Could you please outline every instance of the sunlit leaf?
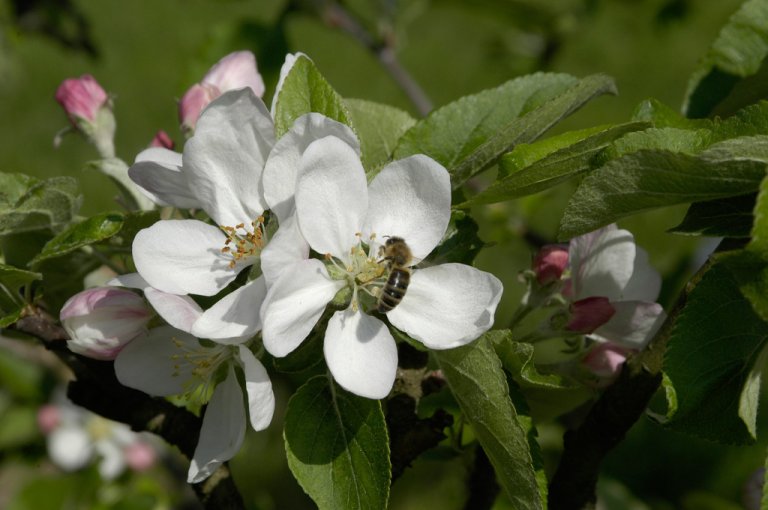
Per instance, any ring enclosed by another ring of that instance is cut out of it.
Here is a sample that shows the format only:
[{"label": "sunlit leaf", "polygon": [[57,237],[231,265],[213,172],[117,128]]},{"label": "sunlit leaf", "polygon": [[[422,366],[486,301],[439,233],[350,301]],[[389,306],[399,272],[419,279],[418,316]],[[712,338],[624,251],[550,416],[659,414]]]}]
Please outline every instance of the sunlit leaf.
[{"label": "sunlit leaf", "polygon": [[599,95],[616,92],[613,81],[604,75],[595,75],[579,80],[566,74],[537,73],[509,81],[500,87],[462,98],[431,113],[427,118],[416,123],[402,138],[395,152],[396,159],[413,154],[424,153],[442,164],[450,171],[453,188],[458,187],[475,174],[494,163],[501,155],[521,143],[530,143],[538,138],[551,127]]},{"label": "sunlit leaf", "polygon": [[289,467],[301,486],[312,498],[320,509],[356,509],[365,510],[386,509],[388,500],[391,470],[387,430],[380,402],[352,395],[334,386],[325,375],[308,380],[291,398],[286,415],[284,435]]},{"label": "sunlit leaf", "polygon": [[344,102],[349,112],[352,121],[361,143],[362,161],[367,172],[375,171],[390,160],[398,141],[405,132],[415,124],[416,120],[407,112],[388,105],[357,99],[345,99]]},{"label": "sunlit leaf", "polygon": [[527,430],[522,424],[510,397],[510,393],[505,374],[489,338],[482,337],[467,346],[435,352],[435,356],[442,371],[467,420],[471,423],[475,434],[495,469],[500,484],[516,509],[542,509],[544,505],[539,489],[539,484],[528,441]]},{"label": "sunlit leaf", "polygon": [[279,93],[274,115],[276,132],[278,138],[287,132],[298,117],[310,112],[316,112],[343,123],[351,126],[350,115],[342,99],[321,74],[312,61],[302,54],[297,59],[284,80],[283,85]]},{"label": "sunlit leaf", "polygon": [[41,261],[61,256],[83,247],[109,238],[119,232],[123,225],[125,219],[121,214],[114,212],[108,212],[99,214],[69,227],[49,241],[38,256],[30,262],[30,266],[35,266]]}]

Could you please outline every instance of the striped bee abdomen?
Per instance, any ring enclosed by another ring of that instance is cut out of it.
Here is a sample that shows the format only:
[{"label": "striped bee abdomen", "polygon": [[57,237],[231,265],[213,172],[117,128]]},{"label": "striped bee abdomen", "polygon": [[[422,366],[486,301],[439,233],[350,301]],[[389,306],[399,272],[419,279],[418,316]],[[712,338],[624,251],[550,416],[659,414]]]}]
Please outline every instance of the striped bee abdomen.
[{"label": "striped bee abdomen", "polygon": [[377,311],[381,313],[385,313],[390,311],[400,303],[407,290],[410,280],[410,270],[406,268],[393,267],[379,297]]}]

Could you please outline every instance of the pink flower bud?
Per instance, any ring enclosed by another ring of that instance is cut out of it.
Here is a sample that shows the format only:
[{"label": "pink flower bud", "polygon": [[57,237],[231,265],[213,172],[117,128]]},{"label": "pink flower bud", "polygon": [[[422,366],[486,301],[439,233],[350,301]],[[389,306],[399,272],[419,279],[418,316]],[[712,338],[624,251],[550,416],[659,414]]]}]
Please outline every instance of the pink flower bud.
[{"label": "pink flower bud", "polygon": [[57,90],[54,98],[61,104],[73,125],[77,126],[78,119],[85,119],[91,123],[96,120],[96,115],[99,110],[107,101],[108,97],[105,91],[91,75],[84,75],[79,78],[68,79],[64,80]]},{"label": "pink flower bud", "polygon": [[80,292],[68,300],[61,310],[60,319],[70,338],[68,345],[71,351],[96,359],[114,359],[125,344],[145,332],[145,327],[153,314],[142,298],[129,290],[111,287],[98,287]]},{"label": "pink flower bud", "polygon": [[124,452],[126,464],[132,469],[139,472],[145,471],[153,466],[158,458],[154,448],[149,444],[143,441],[136,441],[125,447]]},{"label": "pink flower bud", "polygon": [[627,349],[611,343],[598,343],[581,361],[582,365],[599,378],[603,379],[612,380],[617,377],[630,351]]},{"label": "pink flower bud", "polygon": [[57,428],[61,421],[61,414],[57,405],[47,404],[39,407],[37,414],[37,423],[40,430],[45,434],[49,434],[56,428]]},{"label": "pink flower bud", "polygon": [[590,297],[573,302],[569,307],[570,317],[565,329],[571,331],[586,334],[591,333],[610,320],[615,313],[615,309],[611,304],[607,297]]},{"label": "pink flower bud", "polygon": [[255,56],[251,51],[237,51],[229,54],[221,59],[210,69],[201,82],[191,87],[184,95],[179,103],[179,118],[183,131],[188,133],[194,130],[199,115],[208,104],[220,95],[228,91],[249,87],[258,98],[263,96],[265,88],[262,78],[258,72]]},{"label": "pink flower bud", "polygon": [[537,280],[540,285],[545,285],[560,279],[564,271],[568,264],[568,250],[566,246],[560,245],[548,245],[541,248],[534,258],[533,267]]},{"label": "pink flower bud", "polygon": [[150,143],[150,147],[159,147],[168,149],[173,150],[175,145],[174,142],[166,132],[162,130],[159,130],[154,137]]}]

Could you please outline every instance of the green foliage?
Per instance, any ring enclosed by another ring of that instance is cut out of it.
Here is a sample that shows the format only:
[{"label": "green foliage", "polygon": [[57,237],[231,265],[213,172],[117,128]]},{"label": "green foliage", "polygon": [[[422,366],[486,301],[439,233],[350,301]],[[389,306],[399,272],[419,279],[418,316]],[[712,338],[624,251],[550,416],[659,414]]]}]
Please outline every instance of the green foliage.
[{"label": "green foliage", "polygon": [[427,118],[416,123],[401,139],[395,153],[396,159],[414,154],[423,153],[443,164],[449,171],[454,189],[460,186],[469,178],[496,162],[498,157],[520,143],[529,143],[535,140],[550,128],[595,97],[607,93],[616,93],[613,81],[604,75],[595,75],[579,80],[569,75],[549,73],[537,73],[509,81],[500,87],[462,98],[431,113]]},{"label": "green foliage", "polygon": [[476,436],[484,449],[496,471],[499,482],[516,509],[540,509],[545,507],[545,499],[540,492],[539,481],[533,461],[529,440],[528,430],[524,427],[510,398],[510,393],[505,374],[493,347],[490,333],[466,346],[434,353],[442,371],[467,420],[471,423]]},{"label": "green foliage", "polygon": [[614,126],[594,128],[567,133],[531,144],[519,144],[513,151],[503,156],[499,164],[505,176],[466,202],[461,206],[498,202],[539,192],[582,174],[593,168],[593,162],[611,142],[633,131],[646,128],[650,125],[642,121]]},{"label": "green foliage", "polygon": [[753,210],[756,198],[755,194],[750,194],[703,202],[692,203],[681,223],[668,231],[672,233],[690,235],[698,235],[718,237],[745,238],[750,236],[753,219]]},{"label": "green foliage", "polygon": [[756,434],[755,413],[758,397],[755,376],[750,374],[768,340],[768,324],[759,317],[742,295],[738,282],[751,273],[750,267],[744,265],[739,253],[722,256],[716,264],[708,270],[689,296],[686,307],[681,313],[672,332],[664,363],[664,369],[672,385],[667,391],[674,391],[677,408],[666,424],[672,428],[712,440],[740,444],[752,442]]},{"label": "green foliage", "polygon": [[430,255],[429,264],[440,264],[452,262],[457,263],[471,264],[476,256],[485,245],[478,235],[478,225],[472,218],[462,211],[453,211],[448,227],[440,243]]},{"label": "green foliage", "polygon": [[57,177],[41,180],[22,174],[0,173],[0,235],[4,235],[46,228],[54,228],[70,221],[75,215],[79,209],[82,199],[78,192],[77,180],[66,177]]},{"label": "green foliage", "polygon": [[685,153],[660,150],[643,150],[625,155],[590,173],[583,181],[570,200],[560,224],[559,239],[566,239],[595,230],[620,218],[643,211],[676,204],[708,200],[750,193],[756,191],[765,174],[765,162],[733,155],[733,159],[722,159],[720,151],[709,150],[694,156]]},{"label": "green foliage", "polygon": [[37,280],[41,279],[41,274],[34,272],[27,271],[8,265],[0,264],[0,327],[6,327],[19,319],[25,304],[19,292],[21,288],[26,286]]},{"label": "green foliage", "polygon": [[302,487],[312,498],[320,509],[383,509],[387,507],[391,471],[387,430],[380,402],[355,396],[334,387],[327,377],[320,376],[311,379],[291,397],[286,415],[284,435],[289,467]]},{"label": "green foliage", "polygon": [[44,260],[56,258],[81,248],[107,239],[118,233],[123,225],[124,219],[121,214],[114,212],[102,213],[72,225],[50,240],[39,254],[30,262],[30,266],[35,266]]},{"label": "green foliage", "polygon": [[322,75],[310,59],[302,55],[297,58],[293,66],[285,77],[277,98],[274,115],[276,132],[278,139],[288,131],[296,119],[309,112],[316,112],[343,123],[351,126],[350,115],[342,99]]},{"label": "green foliage", "polygon": [[763,0],[747,0],[723,28],[702,62],[689,80],[683,109],[689,117],[703,117],[715,114],[729,114],[742,106],[765,96],[767,90],[764,64],[768,51],[768,7]]},{"label": "green foliage", "polygon": [[388,162],[391,158],[399,139],[416,121],[411,115],[404,111],[391,106],[358,99],[345,99],[344,103],[349,111],[350,117],[361,143],[362,162],[369,176]]}]

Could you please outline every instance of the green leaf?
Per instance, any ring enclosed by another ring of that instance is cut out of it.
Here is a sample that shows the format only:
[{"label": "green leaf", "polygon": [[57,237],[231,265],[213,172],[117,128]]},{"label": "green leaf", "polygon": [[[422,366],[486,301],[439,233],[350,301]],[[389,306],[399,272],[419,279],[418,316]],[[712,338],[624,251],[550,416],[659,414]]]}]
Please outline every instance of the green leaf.
[{"label": "green leaf", "polygon": [[641,150],[663,150],[691,154],[699,153],[712,143],[713,136],[711,131],[704,129],[694,130],[667,127],[663,128],[654,128],[639,132],[631,133],[618,140],[607,149],[603,155],[603,162],[619,158],[625,155],[637,152]]},{"label": "green leaf", "polygon": [[452,211],[450,221],[442,240],[430,255],[428,263],[434,265],[453,262],[471,265],[477,255],[486,244],[479,238],[478,233],[479,228],[477,224],[472,218],[462,211]]},{"label": "green leaf", "polygon": [[317,112],[342,123],[352,126],[350,115],[342,99],[321,74],[314,64],[308,57],[301,55],[297,59],[285,78],[277,99],[274,115],[275,119],[276,135],[278,139],[288,131],[298,117],[310,112]]},{"label": "green leaf", "polygon": [[510,391],[510,397],[517,413],[517,420],[525,431],[531,455],[533,469],[534,467],[540,497],[543,505],[547,501],[548,491],[548,480],[546,475],[543,454],[537,439],[538,435],[531,413],[523,393],[516,383],[508,377],[507,379]]},{"label": "green leaf", "polygon": [[520,420],[512,402],[505,374],[487,334],[465,347],[433,352],[439,365],[466,418],[470,421],[476,436],[489,458],[496,471],[499,482],[510,499],[514,508],[522,510],[545,508],[539,490],[538,479],[533,463],[527,432]]},{"label": "green leaf", "polygon": [[496,350],[502,362],[504,369],[510,373],[515,381],[523,387],[552,390],[572,389],[573,385],[560,375],[552,374],[544,374],[538,371],[534,364],[534,346],[531,344],[512,341],[510,337],[497,342]]},{"label": "green leaf", "polygon": [[739,283],[749,276],[749,267],[742,264],[740,252],[720,256],[720,260],[705,274],[692,292],[672,331],[665,357],[664,370],[672,384],[669,390],[674,391],[677,404],[677,409],[666,424],[671,428],[716,441],[740,444],[752,442],[755,436],[755,420],[751,410],[757,407],[757,394],[754,390],[754,378],[750,381],[750,375],[768,339],[768,324],[759,317],[740,291]]},{"label": "green leaf", "polygon": [[591,170],[593,166],[593,160],[613,141],[630,132],[647,128],[650,124],[643,122],[636,122],[616,126],[602,127],[568,133],[531,144],[520,144],[511,152],[502,157],[500,164],[501,169],[508,174],[460,206],[465,207],[471,205],[493,203],[536,193]]},{"label": "green leaf", "polygon": [[753,212],[756,197],[755,193],[704,202],[696,202],[691,205],[681,223],[667,232],[686,235],[698,235],[718,237],[744,238],[749,237],[752,228]]},{"label": "green leaf", "polygon": [[344,99],[345,104],[348,110],[353,124],[360,140],[362,153],[362,162],[368,174],[380,168],[390,160],[398,141],[406,131],[416,123],[415,119],[407,112],[391,106],[358,99]]},{"label": "green leaf", "polygon": [[22,232],[53,227],[69,222],[78,211],[82,201],[82,197],[78,192],[77,183],[74,179],[67,177],[55,177],[41,181],[33,177],[21,174],[0,173],[0,235]]},{"label": "green leaf", "polygon": [[286,415],[284,435],[289,467],[301,486],[321,509],[355,509],[370,510],[386,508],[389,493],[391,466],[389,458],[388,436],[384,417],[379,401],[358,397],[330,385],[327,376],[320,376],[309,380],[290,399]]},{"label": "green leaf", "polygon": [[44,260],[56,258],[81,248],[107,239],[118,233],[123,226],[124,218],[120,213],[112,212],[99,214],[69,227],[49,241],[44,247],[40,254],[33,259],[29,265],[34,266]]},{"label": "green leaf", "polygon": [[39,439],[39,430],[37,424],[37,409],[25,406],[25,407],[17,406],[19,407],[13,407],[6,412],[0,415],[0,448],[6,452],[13,448],[18,448],[33,443]]},{"label": "green leaf", "polygon": [[581,183],[572,197],[565,211],[560,226],[559,239],[567,239],[592,231],[626,216],[650,209],[682,203],[711,200],[754,192],[765,175],[765,163],[759,161],[735,159],[721,160],[706,151],[695,156],[683,153],[641,150],[621,157],[590,173]]},{"label": "green leaf", "polygon": [[648,99],[641,102],[636,108],[632,116],[632,121],[642,121],[651,122],[655,128],[665,128],[669,127],[687,130],[706,129],[712,130],[713,125],[713,121],[708,119],[690,119],[683,116],[677,111],[655,99]]},{"label": "green leaf", "polygon": [[723,105],[742,83],[749,85],[742,88],[751,93],[740,102],[738,97],[730,100],[738,106],[752,102],[754,93],[758,97],[764,97],[767,89],[764,80],[743,80],[759,73],[768,53],[768,4],[763,0],[748,0],[733,14],[716,39],[699,67],[690,78],[684,102],[684,110],[689,117],[706,117],[713,113],[728,114],[733,109],[723,111]]},{"label": "green leaf", "polygon": [[395,152],[396,159],[419,153],[426,154],[441,163],[450,171],[453,188],[461,186],[467,179],[494,163],[498,157],[520,143],[530,143],[538,138],[551,127],[595,97],[607,93],[616,93],[612,79],[602,75],[595,75],[579,80],[566,74],[537,73],[509,81],[500,87],[462,98],[435,111],[426,118],[416,123],[402,138]]}]

